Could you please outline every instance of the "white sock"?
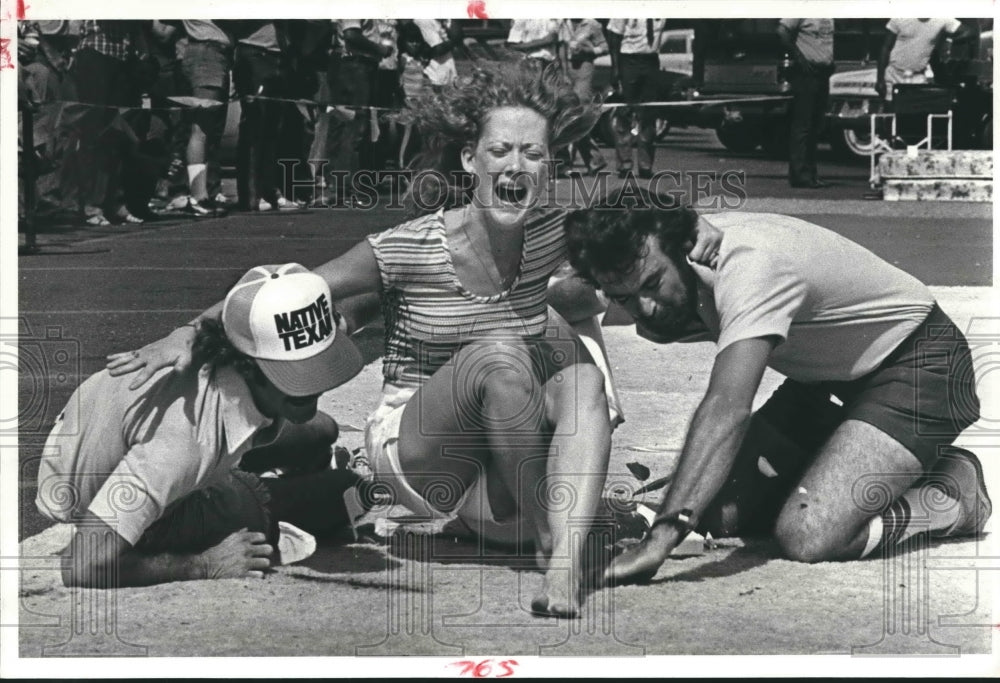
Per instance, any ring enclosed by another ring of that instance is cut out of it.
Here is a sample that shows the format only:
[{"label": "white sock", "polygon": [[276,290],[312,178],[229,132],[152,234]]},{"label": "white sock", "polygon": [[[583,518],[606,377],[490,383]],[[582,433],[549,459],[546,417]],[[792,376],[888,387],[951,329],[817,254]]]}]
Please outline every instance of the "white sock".
[{"label": "white sock", "polygon": [[918,521],[914,529],[908,531],[898,540],[902,541],[921,531],[939,531],[950,528],[957,522],[961,513],[961,506],[959,502],[950,496],[943,496],[937,493],[928,491],[926,486],[909,488],[902,496],[909,504],[912,511],[912,518]]},{"label": "white sock", "polygon": [[191,196],[198,200],[207,198],[207,167],[205,163],[187,164],[187,172],[190,192]]}]

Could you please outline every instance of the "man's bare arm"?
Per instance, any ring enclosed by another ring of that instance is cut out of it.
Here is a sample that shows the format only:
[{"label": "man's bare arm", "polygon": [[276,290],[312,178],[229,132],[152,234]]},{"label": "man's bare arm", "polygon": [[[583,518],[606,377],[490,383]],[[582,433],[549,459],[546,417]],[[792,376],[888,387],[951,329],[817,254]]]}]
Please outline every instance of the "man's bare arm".
[{"label": "man's bare arm", "polygon": [[62,578],[66,586],[105,588],[152,585],[166,582],[218,578],[263,577],[262,571],[270,565],[269,557],[274,549],[265,543],[264,534],[244,529],[233,533],[217,545],[199,554],[146,554],[138,552],[119,534],[102,520],[90,513],[85,513],[79,517],[70,546],[64,552],[62,564]]},{"label": "man's bare arm", "polygon": [[[703,513],[725,483],[750,423],[752,403],[776,340],[770,336],[735,342],[719,353],[712,371],[709,387],[693,418],[671,486],[658,512],[658,519],[685,509],[692,510],[692,524]],[[608,578],[617,581],[650,579],[670,552],[683,538],[683,533],[672,523],[655,524],[648,539],[617,558],[608,571]]]}]

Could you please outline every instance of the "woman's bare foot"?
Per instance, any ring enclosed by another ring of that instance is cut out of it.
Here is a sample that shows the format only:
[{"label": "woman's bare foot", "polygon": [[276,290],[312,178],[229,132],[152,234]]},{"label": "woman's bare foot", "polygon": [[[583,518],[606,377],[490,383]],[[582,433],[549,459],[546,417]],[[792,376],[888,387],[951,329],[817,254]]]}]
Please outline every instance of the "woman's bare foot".
[{"label": "woman's bare foot", "polygon": [[554,569],[547,572],[544,579],[541,592],[532,599],[531,607],[532,613],[541,616],[549,616],[561,618],[580,618],[580,609],[579,586],[570,584],[575,582],[571,576],[572,572],[566,569]]}]

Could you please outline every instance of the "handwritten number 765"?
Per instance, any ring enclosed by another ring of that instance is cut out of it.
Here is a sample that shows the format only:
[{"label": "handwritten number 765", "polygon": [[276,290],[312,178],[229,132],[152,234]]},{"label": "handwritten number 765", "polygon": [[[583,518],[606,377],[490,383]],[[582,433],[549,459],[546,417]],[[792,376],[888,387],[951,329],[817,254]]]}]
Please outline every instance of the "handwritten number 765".
[{"label": "handwritten number 765", "polygon": [[510,659],[498,662],[494,665],[494,660],[489,659],[478,662],[471,660],[461,660],[448,664],[451,666],[461,667],[462,669],[459,675],[464,676],[469,675],[475,678],[493,677],[498,678],[510,676],[514,674],[514,667],[518,666],[518,661]]}]

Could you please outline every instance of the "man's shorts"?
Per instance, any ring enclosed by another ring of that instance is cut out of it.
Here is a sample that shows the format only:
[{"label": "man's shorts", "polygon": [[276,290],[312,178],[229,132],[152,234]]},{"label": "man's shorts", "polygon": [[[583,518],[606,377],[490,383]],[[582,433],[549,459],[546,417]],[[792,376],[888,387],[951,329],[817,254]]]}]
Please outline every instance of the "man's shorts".
[{"label": "man's shorts", "polygon": [[182,65],[183,71],[193,90],[204,88],[228,90],[229,75],[233,62],[233,48],[211,41],[199,41],[189,40],[184,50]]},{"label": "man's shorts", "polygon": [[927,318],[871,373],[850,382],[825,382],[818,386],[842,400],[846,412],[844,418],[866,422],[892,437],[918,458],[927,472],[937,460],[942,447],[952,444],[962,431],[979,419],[980,409],[971,352],[964,335],[936,303]]},{"label": "man's shorts", "polygon": [[963,430],[980,417],[970,348],[961,332],[936,304],[924,322],[871,373],[850,382],[803,383],[787,378],[760,409],[756,411],[727,482],[703,515],[701,529],[717,536],[749,536],[770,534],[783,504],[831,435],[847,419],[859,420],[871,424],[903,445],[920,460],[925,471],[931,470],[943,447],[951,444]]}]

